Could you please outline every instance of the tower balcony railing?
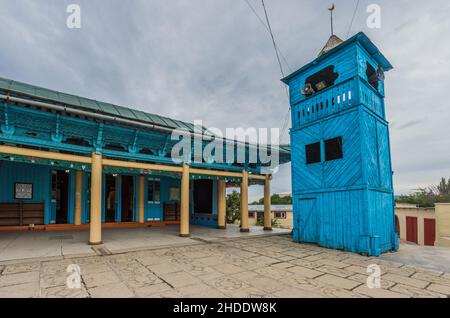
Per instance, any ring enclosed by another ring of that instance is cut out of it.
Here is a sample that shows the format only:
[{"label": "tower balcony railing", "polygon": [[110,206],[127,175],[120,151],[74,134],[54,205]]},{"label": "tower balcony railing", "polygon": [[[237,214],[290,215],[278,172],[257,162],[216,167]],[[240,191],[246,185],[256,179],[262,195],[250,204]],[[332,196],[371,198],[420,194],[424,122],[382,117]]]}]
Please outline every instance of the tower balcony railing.
[{"label": "tower balcony railing", "polygon": [[343,110],[351,108],[360,104],[363,104],[378,115],[384,117],[384,108],[383,99],[380,93],[376,90],[368,83],[358,77],[355,77],[333,86],[325,89],[305,99],[293,106],[292,111],[292,125],[293,129],[306,125],[317,120],[334,114]]}]

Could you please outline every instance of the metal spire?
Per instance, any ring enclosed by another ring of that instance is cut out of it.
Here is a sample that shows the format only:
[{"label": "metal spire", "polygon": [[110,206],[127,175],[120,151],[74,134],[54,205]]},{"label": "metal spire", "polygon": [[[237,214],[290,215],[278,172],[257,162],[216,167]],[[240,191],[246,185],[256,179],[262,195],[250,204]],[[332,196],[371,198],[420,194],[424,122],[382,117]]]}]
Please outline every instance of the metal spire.
[{"label": "metal spire", "polygon": [[335,8],[335,6],[333,2],[330,8],[327,9],[330,11],[331,19],[331,35],[334,35],[333,22],[333,12]]}]

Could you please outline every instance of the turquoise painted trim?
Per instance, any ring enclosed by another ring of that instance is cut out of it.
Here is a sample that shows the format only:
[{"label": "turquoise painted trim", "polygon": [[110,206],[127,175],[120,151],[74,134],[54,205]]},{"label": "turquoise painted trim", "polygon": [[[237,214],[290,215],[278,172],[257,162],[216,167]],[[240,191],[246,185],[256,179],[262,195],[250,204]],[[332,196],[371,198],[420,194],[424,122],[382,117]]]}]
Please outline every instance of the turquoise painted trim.
[{"label": "turquoise painted trim", "polygon": [[213,215],[217,215],[218,213],[218,182],[217,180],[213,180]]},{"label": "turquoise painted trim", "polygon": [[[0,134],[0,140],[26,145],[43,147],[73,152],[86,155],[96,151],[119,158],[175,165],[170,158],[163,156],[168,152],[163,149],[170,149],[176,141],[167,142],[167,135],[153,131],[145,131],[106,124],[101,125],[92,121],[66,116],[59,116],[50,112],[43,112],[38,110],[21,107],[13,104],[8,106],[0,100],[0,118],[4,117],[2,113],[8,112],[8,121],[9,129]],[[230,171],[241,171],[242,166],[238,167],[219,163],[192,163],[194,167],[209,168]],[[90,146],[78,146],[66,143],[68,138],[81,138]],[[280,153],[280,163],[290,162],[288,148],[281,148]],[[106,143],[122,147],[125,151],[119,151],[103,149]],[[147,148],[154,154],[146,154],[136,153],[143,148]],[[251,167],[250,172],[258,173],[261,169]]]},{"label": "turquoise painted trim", "polygon": [[194,181],[192,180],[190,180],[189,185],[189,198],[190,196],[189,203],[189,207],[190,215],[194,214],[194,205],[193,203],[194,199],[193,194],[193,190],[194,186],[193,185]]},{"label": "turquoise painted trim", "polygon": [[116,218],[116,222],[121,222],[122,220],[122,175],[119,175],[117,176],[118,180],[118,189],[116,189],[117,193],[117,199]]},{"label": "turquoise painted trim", "polygon": [[132,212],[133,217],[132,221],[134,222],[138,221],[138,216],[139,198],[138,192],[139,190],[138,178],[137,176],[133,176],[133,180],[134,188],[133,194],[134,198],[133,199],[134,203],[133,210],[133,214]]},{"label": "turquoise painted trim", "polygon": [[83,191],[82,202],[82,224],[86,224],[88,221],[88,215],[90,198],[88,198],[88,177],[87,173],[83,172],[82,193]]},{"label": "turquoise painted trim", "polygon": [[150,205],[148,202],[148,178],[149,177],[145,176],[144,187],[144,219],[146,222],[149,218],[150,210]]},{"label": "turquoise painted trim", "polygon": [[7,142],[12,142],[32,146],[40,146],[53,149],[67,151],[71,151],[82,154],[89,154],[93,151],[90,148],[78,146],[68,146],[64,144],[51,141],[40,140],[40,139],[28,137],[13,135],[0,134],[0,140]]},{"label": "turquoise painted trim", "polygon": [[101,202],[102,210],[102,223],[105,223],[105,219],[106,215],[105,207],[106,189],[105,185],[106,183],[106,174],[102,174],[102,204]]},{"label": "turquoise painted trim", "polygon": [[75,174],[73,170],[69,172],[69,194],[68,198],[69,198],[68,202],[69,206],[68,207],[68,224],[74,224],[74,217],[75,197]]},{"label": "turquoise painted trim", "polygon": [[47,198],[45,206],[45,209],[44,222],[46,225],[50,224],[52,217],[52,210],[53,206],[51,198],[52,196],[52,185],[51,181],[52,175],[51,169],[49,169],[47,173],[47,181],[49,185],[47,188]]}]

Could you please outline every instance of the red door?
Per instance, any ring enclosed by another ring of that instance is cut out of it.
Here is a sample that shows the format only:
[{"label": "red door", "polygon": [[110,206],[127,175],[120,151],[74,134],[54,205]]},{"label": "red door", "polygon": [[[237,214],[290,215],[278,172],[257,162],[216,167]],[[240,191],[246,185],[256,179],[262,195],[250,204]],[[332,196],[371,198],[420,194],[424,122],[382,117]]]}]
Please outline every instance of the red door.
[{"label": "red door", "polygon": [[424,244],[428,246],[434,246],[436,236],[435,232],[436,228],[435,219],[424,219]]},{"label": "red door", "polygon": [[417,217],[406,217],[406,240],[410,242],[418,243],[418,232]]}]

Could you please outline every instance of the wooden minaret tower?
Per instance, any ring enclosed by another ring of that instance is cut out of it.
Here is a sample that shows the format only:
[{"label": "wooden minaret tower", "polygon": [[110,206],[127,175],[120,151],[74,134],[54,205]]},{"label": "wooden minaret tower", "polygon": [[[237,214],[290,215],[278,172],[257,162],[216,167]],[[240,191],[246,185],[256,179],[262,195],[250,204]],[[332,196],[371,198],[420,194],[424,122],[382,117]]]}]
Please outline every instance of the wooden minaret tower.
[{"label": "wooden minaret tower", "polygon": [[326,247],[374,255],[399,248],[395,231],[392,171],[388,125],[385,114],[384,93],[384,72],[391,70],[392,65],[364,33],[359,33],[344,42],[331,32],[330,38],[316,59],[282,80],[289,85],[292,123],[291,135],[292,181],[294,212],[294,240],[301,242],[314,242]]}]

